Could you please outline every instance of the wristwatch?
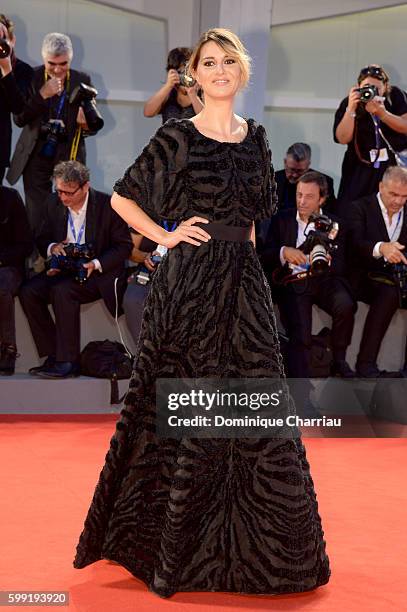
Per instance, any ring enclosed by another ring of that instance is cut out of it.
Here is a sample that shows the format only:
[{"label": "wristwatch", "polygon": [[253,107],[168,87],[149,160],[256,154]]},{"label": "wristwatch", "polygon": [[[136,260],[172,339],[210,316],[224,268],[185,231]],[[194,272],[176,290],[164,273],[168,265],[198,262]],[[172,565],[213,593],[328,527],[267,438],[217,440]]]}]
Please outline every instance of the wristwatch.
[{"label": "wristwatch", "polygon": [[353,118],[357,117],[356,116],[356,112],[353,112],[349,110],[349,107],[346,107],[346,112]]}]

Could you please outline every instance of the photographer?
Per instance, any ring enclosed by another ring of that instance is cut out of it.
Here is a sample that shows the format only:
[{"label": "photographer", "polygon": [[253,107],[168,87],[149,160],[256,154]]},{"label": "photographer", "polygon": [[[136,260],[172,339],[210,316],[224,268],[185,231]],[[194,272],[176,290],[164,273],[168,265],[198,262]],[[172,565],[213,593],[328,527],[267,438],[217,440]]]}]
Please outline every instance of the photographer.
[{"label": "photographer", "polygon": [[29,256],[33,248],[31,233],[24,204],[17,190],[0,186],[0,375],[10,375],[14,374],[17,353],[16,340],[14,298],[23,279],[25,258]]},{"label": "photographer", "polygon": [[[157,244],[130,229],[133,246],[130,261],[136,264],[132,270],[132,272],[128,279],[128,285],[123,298],[123,308],[127,326],[135,343],[137,343],[141,327],[143,309],[145,301],[150,289],[152,277],[157,268],[159,254],[156,250]],[[154,257],[156,261],[152,260]]]},{"label": "photographer", "polygon": [[0,184],[2,183],[6,169],[9,165],[10,160],[12,131],[11,120],[11,113],[19,113],[23,111],[25,99],[31,81],[33,70],[28,64],[16,58],[14,51],[16,41],[13,22],[3,14],[0,14],[0,131],[1,135],[0,144]]},{"label": "photographer", "polygon": [[[310,222],[311,214],[320,214],[327,195],[327,183],[325,177],[317,172],[308,172],[299,179],[296,193],[297,208],[281,211],[274,217],[264,246],[259,255],[266,275],[272,287],[273,295],[278,303],[281,319],[289,338],[287,362],[288,376],[292,378],[310,378],[310,357],[312,325],[312,305],[316,304],[332,316],[332,339],[333,361],[331,367],[332,375],[348,378],[353,377],[354,373],[346,362],[346,351],[351,341],[356,305],[345,279],[345,231],[342,225],[334,242],[338,249],[328,252],[325,247],[317,262],[304,252],[307,238],[316,228],[314,223]],[[318,263],[323,269],[317,274]]]},{"label": "photographer", "polygon": [[[30,369],[31,374],[46,378],[65,378],[79,375],[80,333],[80,305],[102,299],[113,317],[116,309],[115,279],[118,279],[117,290],[119,306],[125,289],[125,262],[130,254],[132,245],[127,226],[110,207],[110,195],[90,189],[88,169],[77,161],[60,162],[54,169],[53,177],[55,181],[56,193],[49,197],[46,203],[43,224],[37,240],[37,246],[43,258],[51,256],[53,263],[48,272],[41,272],[22,285],[20,292],[20,300],[28,321],[40,357],[46,357],[44,365]],[[93,252],[86,263],[79,261],[74,273],[67,264],[74,264],[70,258],[62,259],[68,254],[70,244],[82,245],[85,252]],[[48,309],[48,303],[52,304],[55,317],[55,324]]]},{"label": "photographer", "polygon": [[396,283],[392,282],[392,264],[402,263],[407,265],[407,258],[404,253],[407,242],[407,169],[395,166],[387,168],[380,183],[378,193],[360,199],[352,203],[350,209],[350,225],[353,260],[351,280],[358,299],[370,304],[363,331],[356,367],[359,376],[369,378],[391,375],[380,371],[377,366],[377,358],[382,341],[394,314],[399,307],[399,289]]},{"label": "photographer", "polygon": [[171,50],[168,55],[166,70],[168,74],[166,82],[155,94],[148,99],[144,106],[144,116],[151,117],[161,114],[163,124],[170,118],[180,119],[193,117],[202,110],[203,104],[198,95],[198,86],[191,77],[188,77],[185,72],[187,63],[191,55],[191,49],[182,47],[178,47]]},{"label": "photographer", "polygon": [[[296,186],[300,177],[309,171],[315,171],[310,167],[311,161],[311,148],[307,143],[297,142],[291,145],[287,150],[284,160],[284,169],[280,170],[275,173],[275,178],[277,185],[278,206],[279,210],[296,207]],[[324,174],[328,187],[328,194],[324,206],[324,210],[329,212],[333,211],[336,203],[336,199],[334,193],[333,179]]]},{"label": "photographer", "polygon": [[342,165],[342,173],[338,196],[338,210],[342,215],[346,215],[349,204],[356,199],[377,192],[379,183],[387,167],[396,163],[392,151],[400,152],[407,148],[407,98],[405,92],[395,86],[390,86],[388,75],[381,66],[374,64],[362,69],[358,77],[358,86],[351,88],[348,96],[341,103],[336,113],[333,130],[335,142],[348,145]]},{"label": "photographer", "polygon": [[73,54],[72,43],[68,36],[58,33],[52,33],[45,36],[42,47],[42,56],[45,64],[34,69],[27,102],[23,112],[15,115],[15,123],[23,129],[17,144],[7,176],[8,181],[13,185],[23,175],[26,204],[30,223],[35,235],[38,234],[45,212],[44,204],[48,196],[52,191],[52,173],[55,166],[61,160],[76,159],[84,164],[86,157],[84,135],[91,133],[79,98],[70,103],[70,96],[80,84],[92,85],[88,75],[70,68]]}]

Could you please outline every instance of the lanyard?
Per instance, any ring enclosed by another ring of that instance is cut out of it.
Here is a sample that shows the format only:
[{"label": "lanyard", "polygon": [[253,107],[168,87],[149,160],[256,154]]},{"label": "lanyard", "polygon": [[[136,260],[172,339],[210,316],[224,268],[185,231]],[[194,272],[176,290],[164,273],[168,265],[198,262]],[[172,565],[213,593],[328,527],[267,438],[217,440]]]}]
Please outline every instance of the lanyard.
[{"label": "lanyard", "polygon": [[57,109],[56,119],[59,119],[61,115],[63,107],[65,102],[66,96],[66,91],[65,89],[60,97],[59,103]]},{"label": "lanyard", "polygon": [[77,236],[76,233],[73,221],[70,210],[68,213],[68,219],[70,226],[71,232],[73,236],[74,241],[76,244],[80,244],[82,239],[85,227],[85,218],[79,230],[79,232]]},{"label": "lanyard", "polygon": [[397,222],[396,226],[393,231],[391,237],[389,235],[390,241],[391,242],[392,242],[398,228],[400,223],[402,212],[402,210],[400,210],[398,215]]},{"label": "lanyard", "polygon": [[374,124],[375,132],[375,141],[376,155],[376,159],[373,164],[374,168],[379,168],[380,166],[380,162],[378,159],[380,155],[380,129],[379,131],[380,120],[375,115],[371,115]]}]

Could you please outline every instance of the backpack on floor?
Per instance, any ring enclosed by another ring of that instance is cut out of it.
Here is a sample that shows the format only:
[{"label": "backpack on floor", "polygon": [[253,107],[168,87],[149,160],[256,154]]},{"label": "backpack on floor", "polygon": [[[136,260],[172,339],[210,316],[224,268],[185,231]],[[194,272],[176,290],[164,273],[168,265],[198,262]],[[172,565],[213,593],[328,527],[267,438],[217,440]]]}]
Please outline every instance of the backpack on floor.
[{"label": "backpack on floor", "polygon": [[[327,327],[323,327],[317,335],[312,335],[312,340],[310,360],[310,374],[311,378],[325,378],[330,376],[330,368],[332,360],[331,339],[331,330]],[[279,331],[278,333],[281,353],[286,367],[287,362],[289,341],[287,336],[283,332]]]},{"label": "backpack on floor", "polygon": [[130,354],[121,343],[114,341],[107,340],[102,341],[93,341],[87,344],[81,352],[80,359],[81,374],[92,377],[110,379],[111,385],[111,391],[110,404],[120,404],[124,397],[119,397],[118,379],[127,379],[131,377],[134,356]]}]

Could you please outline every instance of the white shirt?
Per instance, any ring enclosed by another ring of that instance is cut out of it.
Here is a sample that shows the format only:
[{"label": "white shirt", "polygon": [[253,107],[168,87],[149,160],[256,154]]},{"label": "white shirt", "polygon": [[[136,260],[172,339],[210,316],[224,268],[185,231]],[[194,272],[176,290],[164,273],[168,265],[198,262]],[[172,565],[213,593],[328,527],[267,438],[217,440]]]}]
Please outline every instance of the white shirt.
[{"label": "white shirt", "polygon": [[[89,192],[88,191],[83,205],[79,211],[75,211],[69,207],[68,208],[69,214],[72,220],[75,236],[73,232],[68,218],[67,227],[67,235],[66,240],[70,243],[78,243],[79,238],[79,244],[85,244],[86,220],[86,215],[89,196]],[[95,264],[96,269],[102,272],[102,268],[99,260],[95,258],[91,261]],[[51,249],[53,245],[58,244],[54,242],[47,247],[47,256],[51,257]],[[81,230],[83,224],[83,230],[80,237]]]},{"label": "white shirt", "polygon": [[[306,239],[304,232],[307,226],[308,222],[300,220],[299,213],[297,209],[296,219],[298,226],[296,244],[297,249]],[[307,270],[309,266],[309,257],[307,254],[307,264],[299,265],[289,264],[293,274],[297,274],[303,272]],[[280,250],[280,260],[282,265],[286,264],[286,260],[283,255],[283,250],[286,246],[282,246]],[[314,223],[309,223],[307,231],[315,229]]]},{"label": "white shirt", "polygon": [[[388,212],[381,198],[380,192],[378,192],[377,197],[378,201],[386,227],[389,238],[391,242],[397,241],[400,235],[403,223],[404,213],[404,207],[397,214],[393,214],[391,222],[390,221]],[[384,241],[378,241],[374,247],[373,252],[373,257],[378,259],[383,257],[379,250],[381,245]]]}]

